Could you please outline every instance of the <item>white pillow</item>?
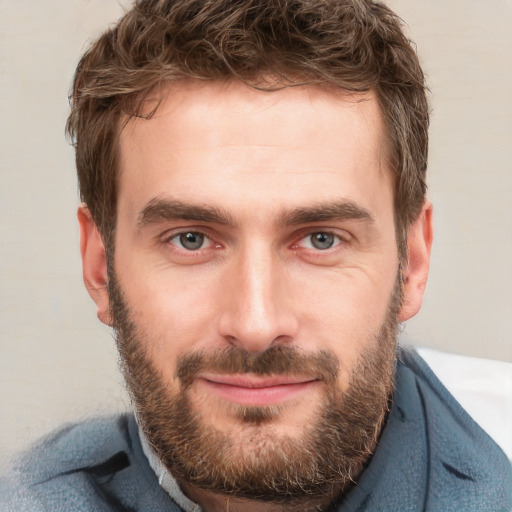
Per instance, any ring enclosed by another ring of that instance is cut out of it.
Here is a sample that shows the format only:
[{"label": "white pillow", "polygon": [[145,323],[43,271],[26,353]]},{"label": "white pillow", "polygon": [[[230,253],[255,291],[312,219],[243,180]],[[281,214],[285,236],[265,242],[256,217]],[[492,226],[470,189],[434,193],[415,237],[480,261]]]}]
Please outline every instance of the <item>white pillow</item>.
[{"label": "white pillow", "polygon": [[455,398],[472,417],[504,451],[510,460],[512,460],[512,363],[446,353],[428,348],[417,348],[416,350]]}]

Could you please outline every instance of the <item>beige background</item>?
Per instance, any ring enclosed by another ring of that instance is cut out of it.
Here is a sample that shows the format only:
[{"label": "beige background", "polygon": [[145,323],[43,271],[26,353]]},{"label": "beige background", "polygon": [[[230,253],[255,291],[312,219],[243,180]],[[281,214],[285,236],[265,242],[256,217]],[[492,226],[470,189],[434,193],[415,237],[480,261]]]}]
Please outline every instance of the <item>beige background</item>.
[{"label": "beige background", "polygon": [[[81,283],[75,210],[78,202],[72,151],[64,138],[68,91],[75,64],[90,39],[121,14],[122,8],[116,0],[0,0],[0,181],[0,456],[2,462],[33,438],[67,420],[123,409],[129,405],[116,368],[116,358],[110,332],[95,319],[95,310]],[[407,22],[429,78],[433,110],[431,135],[430,196],[435,205],[436,235],[430,281],[421,315],[407,324],[404,335],[415,343],[458,353],[512,361],[512,346],[509,333],[512,314],[512,216],[510,210],[512,187],[512,0],[429,0],[388,0]]]}]

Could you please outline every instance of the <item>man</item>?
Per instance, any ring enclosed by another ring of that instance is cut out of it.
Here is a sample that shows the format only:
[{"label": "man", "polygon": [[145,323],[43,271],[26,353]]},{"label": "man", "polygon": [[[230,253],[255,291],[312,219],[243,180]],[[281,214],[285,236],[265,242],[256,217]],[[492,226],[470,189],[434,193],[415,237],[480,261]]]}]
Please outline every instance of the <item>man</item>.
[{"label": "man", "polygon": [[8,483],[6,510],[138,510],[203,511],[509,510],[512,498],[510,465],[503,454],[452,398],[417,354],[396,348],[397,325],[418,312],[427,278],[432,237],[432,208],[425,197],[428,115],[423,73],[394,13],[370,1],[142,0],[89,49],[76,71],[68,129],[76,144],[77,167],[83,204],[78,211],[85,285],[96,304],[100,320],[113,327],[136,414],[69,427],[42,443],[22,462],[20,473]]}]

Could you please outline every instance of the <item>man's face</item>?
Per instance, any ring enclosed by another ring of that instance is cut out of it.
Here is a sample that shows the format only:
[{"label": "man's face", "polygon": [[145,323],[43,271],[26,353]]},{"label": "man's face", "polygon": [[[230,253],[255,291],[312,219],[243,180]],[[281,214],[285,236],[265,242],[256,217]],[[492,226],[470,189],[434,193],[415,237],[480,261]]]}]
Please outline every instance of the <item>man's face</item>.
[{"label": "man's face", "polygon": [[[386,163],[387,151],[383,121],[374,95],[333,95],[311,87],[288,88],[274,92],[259,92],[237,82],[224,84],[191,82],[171,88],[152,119],[131,119],[121,133],[117,226],[111,288],[122,356],[126,359],[128,378],[142,421],[163,458],[189,457],[186,453],[169,455],[162,432],[170,422],[162,409],[173,407],[174,419],[182,413],[185,433],[192,423],[202,442],[214,439],[228,467],[253,466],[284,446],[296,452],[320,435],[330,413],[364,420],[351,435],[367,438],[354,471],[359,469],[373,447],[386,411],[393,375],[393,359],[399,296],[397,243],[395,239],[392,174]],[[361,439],[347,440],[356,446]],[[152,416],[165,415],[152,423]]]}]

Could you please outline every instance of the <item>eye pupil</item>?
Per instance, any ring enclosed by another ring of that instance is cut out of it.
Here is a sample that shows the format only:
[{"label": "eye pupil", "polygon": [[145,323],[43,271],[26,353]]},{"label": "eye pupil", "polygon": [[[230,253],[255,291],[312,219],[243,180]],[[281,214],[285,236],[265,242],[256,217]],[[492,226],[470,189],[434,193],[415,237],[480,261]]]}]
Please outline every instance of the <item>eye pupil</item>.
[{"label": "eye pupil", "polygon": [[321,232],[315,233],[311,236],[311,242],[313,246],[317,249],[328,249],[332,247],[334,243],[334,237],[332,234]]},{"label": "eye pupil", "polygon": [[188,233],[184,233],[180,235],[179,239],[180,243],[185,249],[190,250],[197,250],[203,245],[204,241],[204,235],[199,233],[189,232]]}]

